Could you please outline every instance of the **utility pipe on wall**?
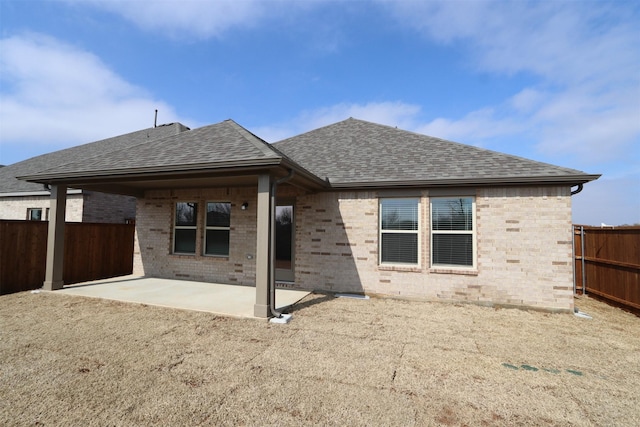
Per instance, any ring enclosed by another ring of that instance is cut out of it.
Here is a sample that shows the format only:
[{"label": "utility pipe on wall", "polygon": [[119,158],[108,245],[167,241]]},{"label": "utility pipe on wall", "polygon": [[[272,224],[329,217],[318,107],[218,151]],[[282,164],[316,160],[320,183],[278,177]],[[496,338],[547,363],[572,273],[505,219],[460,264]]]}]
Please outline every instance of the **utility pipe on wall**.
[{"label": "utility pipe on wall", "polygon": [[[586,294],[585,281],[585,270],[584,247],[584,227],[580,225],[581,247],[581,262],[582,284],[582,290],[583,294]],[[575,234],[576,230],[574,226],[572,226],[572,254],[573,280],[574,296],[576,293],[577,286],[576,281],[575,250]],[[569,192],[571,196],[575,195],[579,193],[583,190],[583,184],[577,184],[577,188]]]},{"label": "utility pipe on wall", "polygon": [[576,256],[575,239],[576,227],[572,225],[572,261],[573,283],[573,293],[575,296],[577,292],[576,277]]},{"label": "utility pipe on wall", "polygon": [[583,295],[587,295],[586,286],[586,282],[585,259],[585,241],[584,243],[585,237],[584,226],[580,226],[581,244],[581,257],[582,279],[582,289]]}]

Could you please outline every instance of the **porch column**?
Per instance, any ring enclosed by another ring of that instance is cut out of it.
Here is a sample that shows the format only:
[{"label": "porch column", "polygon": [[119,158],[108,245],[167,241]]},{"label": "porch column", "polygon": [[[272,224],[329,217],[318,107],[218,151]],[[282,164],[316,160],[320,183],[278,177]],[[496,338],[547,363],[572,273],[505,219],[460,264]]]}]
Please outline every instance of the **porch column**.
[{"label": "porch column", "polygon": [[254,307],[254,316],[265,318],[269,318],[269,288],[268,284],[269,280],[269,251],[270,245],[269,241],[270,213],[270,176],[267,174],[261,174],[258,179],[257,221],[256,244],[256,301]]},{"label": "porch column", "polygon": [[48,233],[46,263],[45,280],[43,284],[43,289],[51,291],[63,288],[63,267],[65,217],[67,189],[66,185],[53,185],[51,188],[51,197],[48,227]]}]

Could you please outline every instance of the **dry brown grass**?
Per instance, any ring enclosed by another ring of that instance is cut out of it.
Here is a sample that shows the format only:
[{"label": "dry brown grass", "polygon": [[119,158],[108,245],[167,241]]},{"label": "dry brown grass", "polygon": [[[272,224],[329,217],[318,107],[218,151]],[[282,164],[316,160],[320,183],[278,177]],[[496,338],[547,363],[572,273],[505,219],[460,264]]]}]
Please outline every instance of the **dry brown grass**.
[{"label": "dry brown grass", "polygon": [[191,312],[46,293],[23,293],[0,297],[0,425],[125,425],[443,425],[447,426],[518,425],[552,426],[573,425],[640,426],[640,318],[584,297],[576,301],[580,309],[594,316],[592,321],[570,315],[495,309],[475,306],[374,299],[369,301],[337,299],[320,295],[310,296],[295,308],[294,320],[289,325],[274,325],[262,321],[233,319]]}]

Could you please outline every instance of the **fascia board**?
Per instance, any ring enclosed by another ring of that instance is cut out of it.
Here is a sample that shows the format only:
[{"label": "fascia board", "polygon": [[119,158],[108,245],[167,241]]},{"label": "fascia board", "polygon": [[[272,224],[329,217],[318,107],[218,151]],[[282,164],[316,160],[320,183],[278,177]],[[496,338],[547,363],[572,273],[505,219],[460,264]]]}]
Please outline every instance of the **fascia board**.
[{"label": "fascia board", "polygon": [[481,178],[475,179],[471,178],[459,179],[427,180],[383,181],[343,182],[329,181],[330,187],[338,189],[344,189],[398,187],[417,187],[486,186],[494,186],[503,185],[507,186],[518,185],[549,185],[553,184],[574,185],[583,184],[598,179],[601,175],[579,175],[532,177],[500,178]]},{"label": "fascia board", "polygon": [[[22,197],[43,196],[50,196],[52,192],[48,191],[26,191],[24,192],[14,192],[0,193],[0,197]],[[67,189],[67,195],[81,194],[83,190],[79,189]]]},{"label": "fascia board", "polygon": [[328,181],[322,179],[316,175],[301,166],[297,163],[293,161],[287,159],[283,159],[281,166],[285,168],[289,168],[294,170],[298,174],[311,181],[315,184],[319,186],[324,188],[328,187]]},{"label": "fascia board", "polygon": [[102,178],[106,178],[110,179],[115,178],[138,178],[146,176],[171,175],[187,173],[201,173],[209,171],[217,171],[228,169],[276,166],[281,163],[282,158],[269,158],[271,159],[248,160],[244,160],[225,162],[214,164],[209,163],[203,164],[196,164],[142,168],[120,169],[93,171],[81,171],[73,173],[43,173],[16,177],[19,179],[34,182],[64,182],[85,179],[98,180]]}]

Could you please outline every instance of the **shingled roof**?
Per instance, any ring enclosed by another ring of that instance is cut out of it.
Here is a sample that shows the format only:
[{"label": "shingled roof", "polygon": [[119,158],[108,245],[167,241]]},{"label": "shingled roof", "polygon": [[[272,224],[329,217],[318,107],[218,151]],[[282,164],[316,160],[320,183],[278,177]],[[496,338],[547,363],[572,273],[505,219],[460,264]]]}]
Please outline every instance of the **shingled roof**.
[{"label": "shingled roof", "polygon": [[332,187],[350,187],[400,185],[460,185],[542,183],[560,182],[575,185],[596,179],[599,175],[589,175],[577,170],[552,165],[428,136],[351,118],[346,120],[274,143],[275,147],[305,168],[320,177],[328,179]]},{"label": "shingled roof", "polygon": [[44,183],[67,182],[70,186],[90,183],[94,186],[102,180],[108,179],[112,182],[134,179],[150,181],[169,180],[178,173],[183,178],[197,174],[203,178],[218,175],[250,173],[257,170],[294,169],[315,188],[414,187],[534,184],[548,184],[577,185],[596,179],[600,175],[589,175],[580,171],[539,162],[351,118],[271,145],[231,120],[183,132],[178,132],[154,139],[144,138],[134,140],[131,134],[115,138],[108,145],[108,149],[98,149],[104,141],[57,152],[46,156],[57,161],[32,161],[20,176],[31,181]]},{"label": "shingled roof", "polygon": [[43,180],[47,178],[105,175],[120,173],[138,173],[166,171],[192,170],[202,168],[209,168],[216,165],[253,165],[263,163],[277,163],[284,157],[264,141],[231,120],[226,120],[217,124],[206,126],[185,132],[124,147],[119,150],[46,169],[37,174]]},{"label": "shingled roof", "polygon": [[0,168],[0,195],[19,193],[38,193],[44,190],[43,185],[18,179],[15,177],[35,174],[48,169],[59,167],[66,164],[81,162],[85,159],[89,159],[104,156],[111,152],[127,149],[140,143],[173,135],[190,129],[179,123],[171,123],[118,136],[61,150],[38,156]]}]

